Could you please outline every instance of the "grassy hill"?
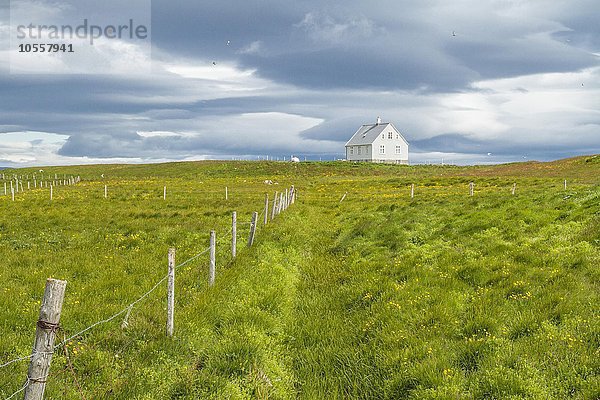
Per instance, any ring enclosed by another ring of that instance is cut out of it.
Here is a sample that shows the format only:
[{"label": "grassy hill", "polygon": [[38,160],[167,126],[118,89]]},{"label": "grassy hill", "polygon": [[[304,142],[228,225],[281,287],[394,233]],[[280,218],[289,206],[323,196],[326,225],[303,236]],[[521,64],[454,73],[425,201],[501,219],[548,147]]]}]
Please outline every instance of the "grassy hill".
[{"label": "grassy hill", "polygon": [[[126,329],[121,327],[125,313],[76,337],[55,352],[45,398],[181,399],[600,399],[600,157],[588,156],[548,163],[529,162],[494,166],[400,166],[341,163],[205,162],[144,165],[109,165],[43,168],[45,176],[80,175],[83,181],[75,186],[55,186],[52,201],[46,188],[0,197],[1,314],[0,363],[29,354],[46,277],[68,280],[59,341],[121,311],[160,281],[167,271],[167,247],[176,247],[178,263],[206,250],[210,229],[218,233],[216,286],[207,285],[208,255],[204,254],[177,269],[175,336],[165,336],[166,290],[163,284],[132,308]],[[251,212],[263,212],[264,196],[294,184],[299,191],[297,203],[266,226],[260,226],[254,248],[245,248]],[[22,387],[27,370],[27,360],[0,367],[0,397],[5,398]],[[232,261],[229,251],[231,211],[238,212],[238,257]],[[32,177],[40,168],[3,172]],[[474,196],[469,196],[469,182],[475,182]]]}]

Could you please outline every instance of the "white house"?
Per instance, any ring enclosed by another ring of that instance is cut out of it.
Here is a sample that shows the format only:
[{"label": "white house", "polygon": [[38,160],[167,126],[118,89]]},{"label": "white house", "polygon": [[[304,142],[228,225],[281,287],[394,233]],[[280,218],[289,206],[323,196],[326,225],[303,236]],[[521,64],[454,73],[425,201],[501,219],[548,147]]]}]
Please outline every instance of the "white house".
[{"label": "white house", "polygon": [[409,144],[403,136],[395,127],[392,123],[382,123],[378,116],[376,124],[362,125],[345,145],[346,153],[346,160],[351,161],[356,161],[386,163],[408,164],[409,160],[408,151]]}]

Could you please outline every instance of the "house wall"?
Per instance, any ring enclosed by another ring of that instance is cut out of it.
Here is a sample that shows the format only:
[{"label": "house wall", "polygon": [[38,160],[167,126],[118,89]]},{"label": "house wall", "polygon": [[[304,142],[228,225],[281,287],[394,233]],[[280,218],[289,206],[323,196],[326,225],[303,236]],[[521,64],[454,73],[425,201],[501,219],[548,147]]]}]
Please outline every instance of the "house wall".
[{"label": "house wall", "polygon": [[[374,162],[384,162],[408,164],[408,143],[400,136],[396,138],[397,131],[390,125],[386,130],[375,139],[373,143],[373,150],[371,160]],[[396,146],[400,146],[400,154],[396,154]],[[384,146],[384,153],[380,154],[380,146]],[[390,131],[392,134],[392,139],[387,138]]]},{"label": "house wall", "polygon": [[[349,161],[365,161],[387,163],[395,163],[408,164],[409,160],[408,154],[409,148],[408,144],[394,127],[390,124],[386,128],[370,145],[354,146],[350,146],[346,147],[346,159]],[[400,154],[396,154],[396,146],[400,146]],[[380,154],[380,146],[384,146],[384,153]],[[388,139],[390,131],[392,134],[392,139]]]},{"label": "house wall", "polygon": [[[346,147],[346,160],[351,161],[372,161],[372,145],[363,145],[361,146],[352,146]],[[351,150],[352,147],[352,152]]]}]

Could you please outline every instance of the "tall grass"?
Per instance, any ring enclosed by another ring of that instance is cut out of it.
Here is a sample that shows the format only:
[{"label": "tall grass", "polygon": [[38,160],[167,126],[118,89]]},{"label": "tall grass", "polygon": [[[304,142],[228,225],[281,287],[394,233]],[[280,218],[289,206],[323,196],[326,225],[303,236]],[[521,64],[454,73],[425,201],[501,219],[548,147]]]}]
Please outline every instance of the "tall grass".
[{"label": "tall grass", "polygon": [[[206,248],[210,229],[218,230],[217,285],[207,287],[207,260],[202,257],[177,271],[175,337],[165,337],[166,295],[163,286],[133,309],[127,329],[120,329],[120,320],[102,325],[74,340],[55,354],[46,398],[78,398],[337,399],[600,399],[600,320],[599,311],[600,211],[599,164],[591,157],[545,164],[531,163],[484,167],[397,166],[330,163],[206,162],[135,166],[99,166],[46,168],[46,173],[74,173],[85,179],[76,187],[57,188],[53,203],[45,191],[25,192],[14,201],[0,196],[0,253],[2,260],[0,363],[28,353],[46,276],[69,280],[62,319],[63,334],[67,336],[125,307],[166,274],[166,249],[174,245],[180,262]],[[238,210],[238,220],[249,222],[251,211],[262,211],[264,196],[291,184],[299,188],[299,202],[258,234],[255,248],[242,250],[246,233],[241,225],[240,256],[234,261],[228,257],[230,212]],[[27,362],[0,369],[0,396],[8,396],[23,384]],[[468,197],[468,182],[475,181],[475,196]],[[411,182],[416,184],[415,199],[409,197]],[[230,201],[224,202],[224,187],[229,186]],[[109,185],[109,199],[103,199],[104,184]],[[167,185],[167,201],[162,200],[162,186]],[[516,196],[509,194],[514,182],[518,183]],[[277,181],[280,185],[266,186],[265,179]]]}]

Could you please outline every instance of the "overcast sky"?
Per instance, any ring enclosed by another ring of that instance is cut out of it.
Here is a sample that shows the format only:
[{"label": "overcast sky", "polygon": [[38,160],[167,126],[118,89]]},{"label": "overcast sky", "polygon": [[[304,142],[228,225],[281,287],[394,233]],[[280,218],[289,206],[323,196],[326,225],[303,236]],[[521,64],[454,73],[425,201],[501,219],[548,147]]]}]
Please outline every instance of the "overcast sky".
[{"label": "overcast sky", "polygon": [[[201,0],[153,0],[151,10],[151,57],[135,45],[109,42],[112,59],[104,73],[11,73],[8,53],[15,50],[10,43],[10,7],[6,0],[0,0],[0,166],[74,164],[94,162],[145,162],[242,157],[247,158],[305,156],[313,159],[343,157],[344,145],[361,124],[374,123],[377,116],[396,125],[410,143],[411,162],[483,163],[528,160],[547,160],[582,154],[600,153],[600,8],[596,0],[424,0],[340,1],[306,0]],[[49,0],[13,1],[12,6],[28,10],[34,23],[50,23],[68,14],[68,4]],[[139,15],[141,5],[128,2],[124,17]],[[88,6],[86,17],[95,18],[94,1]]]}]

